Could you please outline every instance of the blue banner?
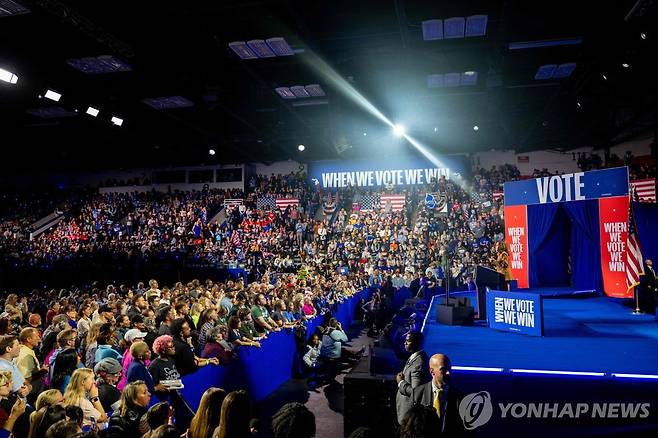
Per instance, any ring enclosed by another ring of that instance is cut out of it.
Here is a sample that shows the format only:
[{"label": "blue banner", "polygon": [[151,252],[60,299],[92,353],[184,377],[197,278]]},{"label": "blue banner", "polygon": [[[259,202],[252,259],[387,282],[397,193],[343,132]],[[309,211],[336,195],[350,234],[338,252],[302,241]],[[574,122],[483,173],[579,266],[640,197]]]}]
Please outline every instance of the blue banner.
[{"label": "blue banner", "polygon": [[489,327],[494,329],[533,336],[543,336],[543,304],[541,294],[491,290],[487,289],[487,318]]},{"label": "blue banner", "polygon": [[551,176],[504,183],[504,202],[506,206],[540,204],[586,200],[628,195],[629,191],[628,168],[624,167]]},{"label": "blue banner", "polygon": [[325,189],[330,189],[346,187],[389,187],[423,185],[439,179],[444,176],[448,179],[457,179],[463,176],[466,168],[465,158],[460,156],[453,156],[449,157],[438,157],[438,162],[434,163],[420,158],[390,158],[386,160],[352,160],[346,161],[336,160],[309,162],[308,167],[308,177],[311,184],[320,186]]}]

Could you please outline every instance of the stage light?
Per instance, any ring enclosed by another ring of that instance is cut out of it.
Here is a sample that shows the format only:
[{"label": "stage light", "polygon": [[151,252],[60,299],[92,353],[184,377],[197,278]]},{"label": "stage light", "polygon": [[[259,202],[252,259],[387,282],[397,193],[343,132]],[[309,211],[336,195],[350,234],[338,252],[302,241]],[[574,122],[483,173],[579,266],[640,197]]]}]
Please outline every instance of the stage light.
[{"label": "stage light", "polygon": [[641,39],[646,40],[647,37],[645,33],[640,33],[640,35]]},{"label": "stage light", "polygon": [[455,371],[464,371],[485,372],[502,372],[505,370],[502,368],[482,367],[460,366],[452,366],[452,370]]},{"label": "stage light", "polygon": [[395,124],[393,127],[393,134],[398,137],[401,137],[405,135],[406,131],[405,127],[403,125],[399,124]]},{"label": "stage light", "polygon": [[367,136],[367,132],[363,132],[363,136]]},{"label": "stage light", "polygon": [[479,131],[479,127],[478,125],[474,125],[473,128],[474,131]]},{"label": "stage light", "polygon": [[60,100],[61,96],[61,94],[56,92],[49,89],[46,92],[44,97],[51,100],[56,101],[56,102]]},{"label": "stage light", "polygon": [[602,78],[605,80],[607,80],[608,79],[606,75],[604,74],[602,74]]},{"label": "stage light", "polygon": [[216,152],[215,150],[211,148],[211,149],[208,150],[209,155],[213,156],[217,153]]},{"label": "stage light", "polygon": [[90,115],[94,117],[95,117],[99,114],[99,110],[93,107],[89,106],[86,111],[86,114]]},{"label": "stage light", "polygon": [[658,379],[658,375],[644,374],[634,374],[616,373],[612,373],[611,376],[614,377],[618,378],[639,379]]},{"label": "stage light", "polygon": [[577,102],[577,105],[579,108],[582,107],[581,103],[579,102]]},{"label": "stage light", "polygon": [[434,127],[433,131],[434,129],[434,132],[438,132],[438,127]]},{"label": "stage light", "polygon": [[113,116],[111,119],[111,123],[117,126],[121,126],[123,122],[123,119]]},{"label": "stage light", "polygon": [[298,145],[297,149],[301,152],[303,152],[305,150],[305,146],[303,144],[299,144],[301,145]]},{"label": "stage light", "polygon": [[600,372],[591,372],[569,371],[543,370],[529,369],[511,369],[509,370],[511,373],[526,374],[551,375],[562,375],[583,376],[604,377],[606,373]]},{"label": "stage light", "polygon": [[627,63],[622,63],[622,67],[627,68],[628,68],[631,66]]},{"label": "stage light", "polygon": [[13,73],[4,69],[0,68],[0,80],[1,80],[10,84],[16,84],[18,80],[18,77]]}]

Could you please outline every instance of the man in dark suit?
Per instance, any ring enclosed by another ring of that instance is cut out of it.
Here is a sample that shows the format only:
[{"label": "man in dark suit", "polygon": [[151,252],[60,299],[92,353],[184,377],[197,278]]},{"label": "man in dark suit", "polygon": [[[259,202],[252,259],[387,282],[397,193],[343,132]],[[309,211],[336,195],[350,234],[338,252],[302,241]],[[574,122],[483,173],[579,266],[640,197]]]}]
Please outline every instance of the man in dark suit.
[{"label": "man in dark suit", "polygon": [[463,427],[459,412],[459,405],[464,395],[459,389],[450,383],[451,365],[450,359],[445,354],[435,354],[430,358],[429,363],[430,373],[432,377],[431,381],[414,389],[413,392],[413,405],[418,404],[434,408],[438,415],[442,426],[442,431],[445,435],[450,437],[457,436],[465,436],[469,434]]},{"label": "man in dark suit", "polygon": [[642,300],[643,306],[648,313],[655,314],[658,297],[658,286],[655,272],[653,268],[651,259],[646,259],[644,263],[644,277],[642,280],[642,286],[641,286],[643,298]]},{"label": "man in dark suit", "polygon": [[396,378],[398,385],[398,390],[396,394],[396,409],[398,422],[401,423],[408,410],[412,407],[413,403],[412,396],[414,389],[430,380],[430,375],[427,366],[428,363],[427,354],[421,349],[423,341],[423,336],[420,332],[412,331],[407,334],[405,341],[405,350],[411,354],[406,362],[402,372],[398,373]]}]

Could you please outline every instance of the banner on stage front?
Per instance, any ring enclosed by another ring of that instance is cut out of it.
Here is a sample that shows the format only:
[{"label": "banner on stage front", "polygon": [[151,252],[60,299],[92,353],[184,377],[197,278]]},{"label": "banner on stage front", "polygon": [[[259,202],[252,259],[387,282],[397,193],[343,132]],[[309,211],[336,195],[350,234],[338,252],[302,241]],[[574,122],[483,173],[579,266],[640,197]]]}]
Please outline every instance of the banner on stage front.
[{"label": "banner on stage front", "polygon": [[601,262],[603,278],[603,284],[606,295],[619,298],[633,298],[633,292],[627,290],[626,277],[626,258],[629,214],[629,199],[627,195],[618,197],[599,199],[599,215]]},{"label": "banner on stage front", "polygon": [[489,327],[494,329],[534,336],[543,336],[543,307],[542,296],[539,294],[525,293],[491,290],[487,289],[487,318]]},{"label": "banner on stage front", "polygon": [[519,288],[529,288],[528,244],[527,208],[526,205],[506,206],[504,213],[505,221],[505,240],[507,245],[509,261],[509,268],[511,272],[512,278],[517,280]]}]

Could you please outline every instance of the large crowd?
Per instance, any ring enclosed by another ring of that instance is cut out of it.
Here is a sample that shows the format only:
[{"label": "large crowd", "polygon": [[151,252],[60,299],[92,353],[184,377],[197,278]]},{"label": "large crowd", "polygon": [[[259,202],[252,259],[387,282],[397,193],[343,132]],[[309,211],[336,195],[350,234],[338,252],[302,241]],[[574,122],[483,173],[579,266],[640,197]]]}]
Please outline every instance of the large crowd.
[{"label": "large crowd", "polygon": [[[221,366],[235,360],[239,348],[259,348],[272,331],[299,330],[310,318],[323,317],[321,328],[303,349],[303,367],[317,376],[358,359],[362,352],[346,349],[347,334],[331,314],[331,308],[369,285],[381,290],[362,308],[370,328],[382,328],[382,311],[390,307],[393,291],[405,285],[414,294],[422,288],[449,280],[454,287],[468,287],[474,264],[484,264],[504,270],[501,199],[494,196],[504,181],[518,177],[518,169],[506,166],[476,171],[470,182],[440,179],[423,188],[406,192],[406,207],[397,212],[384,207],[366,211],[351,211],[351,201],[364,193],[350,188],[337,195],[342,201],[334,214],[319,218],[315,213],[327,196],[306,182],[303,174],[252,178],[246,192],[209,190],[195,192],[104,194],[94,195],[52,229],[32,241],[19,233],[2,233],[3,257],[22,263],[47,264],[55,260],[90,256],[99,251],[149,255],[177,252],[211,263],[245,268],[246,280],[176,283],[163,288],[153,279],[147,284],[90,284],[60,289],[7,291],[0,325],[0,384],[5,378],[7,394],[0,387],[0,422],[16,436],[71,436],[70,431],[103,429],[105,435],[150,436],[252,436],[257,426],[250,422],[248,393],[227,393],[215,387],[207,390],[196,413],[189,413],[190,423],[177,418],[189,409],[177,390],[181,377],[205,366]],[[300,202],[283,210],[257,208],[257,198],[265,196],[295,198]],[[424,206],[423,192],[445,195],[449,207],[446,214]],[[278,414],[284,425],[288,415],[308,417],[302,406],[289,405]],[[211,221],[227,198],[244,201],[226,209],[224,220]],[[241,404],[240,420],[227,413]],[[172,423],[172,410],[178,413],[175,427]]]}]

